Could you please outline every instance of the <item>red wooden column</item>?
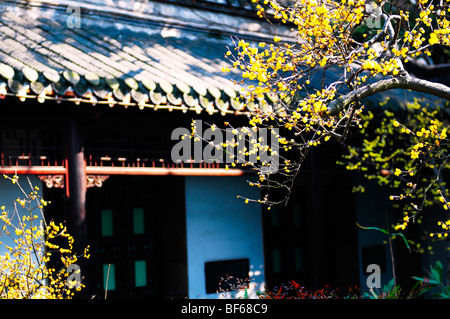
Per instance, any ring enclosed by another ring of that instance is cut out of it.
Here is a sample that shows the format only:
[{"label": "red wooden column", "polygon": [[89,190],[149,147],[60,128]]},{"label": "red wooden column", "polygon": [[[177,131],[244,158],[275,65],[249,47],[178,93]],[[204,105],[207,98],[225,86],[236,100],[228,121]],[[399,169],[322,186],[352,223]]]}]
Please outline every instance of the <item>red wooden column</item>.
[{"label": "red wooden column", "polygon": [[[68,229],[70,233],[74,238],[74,251],[78,256],[83,254],[84,250],[88,244],[86,217],[86,172],[83,140],[79,125],[76,119],[70,118],[68,127],[67,150],[67,168],[66,181],[67,193],[69,201],[69,208],[67,222]],[[89,278],[88,271],[88,263],[84,258],[80,258],[77,263],[81,270],[81,275],[83,279],[86,284]],[[80,293],[80,297],[84,297],[84,293]],[[88,289],[83,289],[82,292],[84,292]]]}]

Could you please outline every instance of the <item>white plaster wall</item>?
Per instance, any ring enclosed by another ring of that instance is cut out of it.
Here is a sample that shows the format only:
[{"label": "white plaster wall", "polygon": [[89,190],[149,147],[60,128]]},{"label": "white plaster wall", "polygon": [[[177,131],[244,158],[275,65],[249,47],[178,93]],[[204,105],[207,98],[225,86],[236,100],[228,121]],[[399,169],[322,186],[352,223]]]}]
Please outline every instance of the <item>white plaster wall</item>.
[{"label": "white plaster wall", "polygon": [[250,297],[256,297],[256,291],[264,288],[264,263],[261,206],[256,203],[246,203],[236,195],[246,196],[259,199],[259,189],[248,185],[247,181],[248,177],[185,177],[186,207],[186,224],[188,271],[189,299],[213,299],[225,297],[223,295],[213,294],[206,294],[204,267],[204,262],[244,258],[249,258],[251,281]]}]

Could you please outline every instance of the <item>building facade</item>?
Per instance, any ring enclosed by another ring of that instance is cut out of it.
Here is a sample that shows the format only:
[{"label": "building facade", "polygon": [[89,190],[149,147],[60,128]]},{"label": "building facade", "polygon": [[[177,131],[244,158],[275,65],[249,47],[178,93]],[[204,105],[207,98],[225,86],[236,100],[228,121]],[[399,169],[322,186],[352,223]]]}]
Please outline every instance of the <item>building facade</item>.
[{"label": "building facade", "polygon": [[[256,189],[246,189],[249,172],[200,161],[174,161],[170,151],[180,137],[171,138],[175,128],[190,129],[192,120],[221,124],[226,121],[243,126],[249,110],[235,100],[240,88],[222,73],[222,68],[230,65],[225,58],[226,47],[232,45],[229,35],[237,30],[258,34],[257,30],[246,30],[242,22],[247,20],[248,29],[255,29],[245,11],[235,19],[229,17],[243,8],[232,5],[183,3],[75,1],[69,3],[13,1],[2,5],[1,84],[5,123],[1,130],[1,173],[29,177],[42,191],[44,197],[52,203],[45,211],[46,218],[65,222],[76,239],[75,250],[80,253],[89,244],[92,258],[81,266],[87,288],[84,296],[102,297],[106,289],[110,298],[162,297],[167,298],[217,298],[218,274],[238,272],[249,275],[259,290],[264,286],[264,264],[261,211],[259,205],[244,205],[237,195],[260,196]],[[1,197],[7,205],[18,197],[4,183]],[[220,25],[228,20],[231,24],[227,33]]]}]

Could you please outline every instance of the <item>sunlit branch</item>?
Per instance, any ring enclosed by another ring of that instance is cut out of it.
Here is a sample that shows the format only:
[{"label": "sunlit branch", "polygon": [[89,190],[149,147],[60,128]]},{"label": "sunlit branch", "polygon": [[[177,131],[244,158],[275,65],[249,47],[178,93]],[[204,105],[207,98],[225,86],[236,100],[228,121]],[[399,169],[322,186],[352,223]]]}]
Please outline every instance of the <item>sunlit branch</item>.
[{"label": "sunlit branch", "polygon": [[406,89],[433,95],[450,101],[450,87],[442,84],[416,78],[407,75],[406,77],[394,78],[383,80],[369,84],[336,99],[329,103],[327,108],[330,115],[336,115],[346,107],[355,102],[378,93],[394,89]]}]

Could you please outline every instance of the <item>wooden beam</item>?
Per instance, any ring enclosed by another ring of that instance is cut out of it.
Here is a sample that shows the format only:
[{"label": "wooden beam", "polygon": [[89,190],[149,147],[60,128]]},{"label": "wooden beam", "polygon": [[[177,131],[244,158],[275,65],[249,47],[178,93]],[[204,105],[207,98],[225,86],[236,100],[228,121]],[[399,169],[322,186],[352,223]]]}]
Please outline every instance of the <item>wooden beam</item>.
[{"label": "wooden beam", "polygon": [[[185,168],[141,167],[120,167],[98,166],[86,166],[86,174],[91,175],[146,175],[150,176],[155,175],[196,176],[237,176],[254,174],[254,171],[250,170],[236,169],[214,168]],[[9,166],[7,167],[0,167],[0,173],[10,175],[16,174],[19,175],[27,174],[34,175],[66,175],[66,168],[62,166]]]},{"label": "wooden beam", "polygon": [[188,176],[239,176],[251,173],[250,170],[233,169],[217,168],[174,168],[152,167],[99,167],[91,166],[86,168],[86,173],[92,175],[165,175]]},{"label": "wooden beam", "polygon": [[28,174],[33,175],[66,175],[66,168],[62,166],[6,166],[2,166],[0,169],[0,174],[12,175],[16,174],[17,175],[24,175]]}]

